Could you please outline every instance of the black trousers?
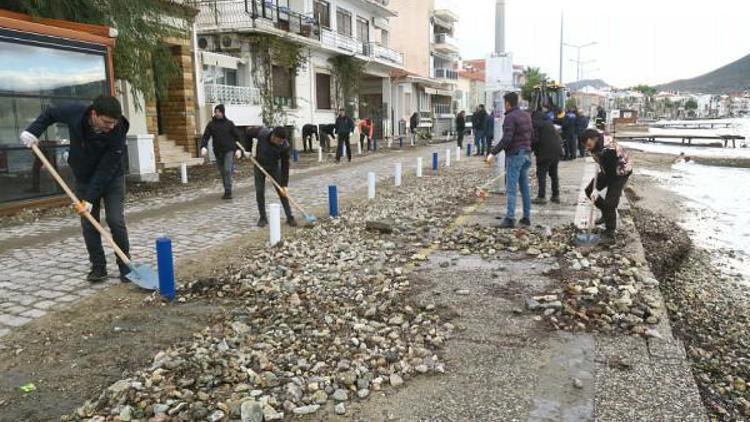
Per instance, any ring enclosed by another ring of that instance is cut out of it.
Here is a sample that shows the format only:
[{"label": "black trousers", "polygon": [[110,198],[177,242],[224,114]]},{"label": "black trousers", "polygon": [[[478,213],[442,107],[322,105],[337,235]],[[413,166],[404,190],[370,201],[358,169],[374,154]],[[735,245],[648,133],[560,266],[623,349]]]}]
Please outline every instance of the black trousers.
[{"label": "black trousers", "polygon": [[457,136],[457,145],[459,148],[463,148],[464,131],[458,131]]},{"label": "black trousers", "polygon": [[[124,214],[125,184],[125,176],[119,176],[106,185],[101,200],[93,203],[91,214],[96,220],[100,221],[101,202],[103,203],[106,214],[106,221],[115,242],[129,258],[129,239]],[[101,240],[101,235],[87,219],[81,216],[82,232],[92,268],[106,269],[106,259]],[[76,192],[79,197],[84,196],[89,184],[76,182]],[[121,274],[126,274],[131,270],[117,257],[117,263]]]},{"label": "black trousers", "polygon": [[[607,192],[604,198],[597,198],[595,205],[602,213],[606,230],[612,232],[616,231],[617,221],[617,209],[622,193],[630,175],[618,176],[608,183],[600,184],[602,190],[606,185]],[[587,197],[591,196],[594,186],[594,181],[592,180],[585,190]],[[604,174],[600,174],[598,178],[604,178]]]},{"label": "black trousers", "polygon": [[[256,167],[254,169],[254,180],[256,195],[256,200],[260,217],[267,220],[267,216],[265,202],[265,184],[266,178],[265,174]],[[293,218],[292,212],[288,198],[282,196],[279,191],[279,190],[274,187],[283,207],[287,219]],[[280,180],[280,169],[271,169],[263,167],[276,181]]]},{"label": "black trousers", "polygon": [[366,136],[367,138],[367,142],[366,151],[370,151],[372,147],[372,141],[370,137],[363,133],[360,133],[360,146],[363,151],[365,150],[365,144],[364,146],[365,138]]},{"label": "black trousers", "polygon": [[552,198],[559,198],[559,187],[558,166],[559,160],[545,160],[543,161],[537,160],[538,196],[540,198],[546,198],[546,179],[548,174],[551,179],[551,184]]},{"label": "black trousers", "polygon": [[349,162],[351,162],[352,154],[350,142],[349,137],[350,139],[349,133],[343,134],[345,133],[338,133],[338,142],[336,156],[336,161],[339,161],[343,153],[342,149],[345,144],[346,146],[346,151],[347,157]]}]

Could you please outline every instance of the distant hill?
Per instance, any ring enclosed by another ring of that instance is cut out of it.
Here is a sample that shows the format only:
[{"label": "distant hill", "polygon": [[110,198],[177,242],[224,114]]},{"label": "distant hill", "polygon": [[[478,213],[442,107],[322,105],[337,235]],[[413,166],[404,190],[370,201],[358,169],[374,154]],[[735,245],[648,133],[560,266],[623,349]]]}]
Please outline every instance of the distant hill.
[{"label": "distant hill", "polygon": [[712,94],[722,94],[739,91],[750,90],[750,54],[743,58],[700,76],[689,79],[678,80],[655,87],[659,90],[666,91],[681,91]]},{"label": "distant hill", "polygon": [[610,85],[604,81],[600,79],[587,79],[578,81],[565,84],[571,91],[575,91],[583,88],[587,86],[590,86],[594,88],[599,89],[610,87]]}]

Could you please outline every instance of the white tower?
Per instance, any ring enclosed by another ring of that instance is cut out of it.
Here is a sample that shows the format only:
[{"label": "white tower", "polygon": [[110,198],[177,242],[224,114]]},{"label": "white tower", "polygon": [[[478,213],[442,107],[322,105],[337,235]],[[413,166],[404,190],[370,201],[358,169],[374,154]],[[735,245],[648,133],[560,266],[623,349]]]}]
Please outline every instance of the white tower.
[{"label": "white tower", "polygon": [[494,53],[501,53],[505,52],[505,0],[496,0],[495,31],[495,46]]}]

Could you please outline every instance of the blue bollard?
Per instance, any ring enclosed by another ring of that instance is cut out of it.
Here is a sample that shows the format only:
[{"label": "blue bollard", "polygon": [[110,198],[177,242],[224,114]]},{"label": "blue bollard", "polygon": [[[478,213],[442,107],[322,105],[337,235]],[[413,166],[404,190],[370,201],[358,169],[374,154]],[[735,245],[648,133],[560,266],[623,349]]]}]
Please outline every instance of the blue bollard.
[{"label": "blue bollard", "polygon": [[338,216],[338,208],[337,189],[336,185],[329,185],[328,189],[329,197],[329,212],[330,216],[334,218]]},{"label": "blue bollard", "polygon": [[399,139],[399,148],[402,149],[403,149],[403,136],[400,136]]},{"label": "blue bollard", "polygon": [[373,138],[372,140],[373,146],[373,152],[377,152],[377,140]]},{"label": "blue bollard", "polygon": [[438,168],[439,161],[439,157],[437,152],[434,152],[432,155],[432,167],[433,171],[437,172]]},{"label": "blue bollard", "polygon": [[293,149],[292,152],[293,161],[296,162],[298,162],[299,158],[299,151],[295,149]]},{"label": "blue bollard", "polygon": [[159,291],[162,296],[172,301],[175,297],[175,285],[174,278],[173,259],[171,239],[167,237],[163,237],[156,240],[157,259],[159,279]]},{"label": "blue bollard", "polygon": [[466,154],[468,158],[469,157],[471,156],[471,144],[467,144],[467,150]]}]

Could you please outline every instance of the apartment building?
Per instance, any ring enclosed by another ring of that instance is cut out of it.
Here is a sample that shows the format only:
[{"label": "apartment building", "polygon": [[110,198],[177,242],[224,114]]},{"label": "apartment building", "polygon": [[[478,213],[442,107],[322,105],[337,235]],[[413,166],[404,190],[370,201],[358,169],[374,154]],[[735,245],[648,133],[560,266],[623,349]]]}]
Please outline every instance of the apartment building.
[{"label": "apartment building", "polygon": [[333,124],[336,115],[335,82],[329,59],[338,55],[351,56],[364,62],[364,76],[359,85],[359,93],[354,102],[345,105],[355,118],[371,118],[375,124],[375,137],[381,139],[392,131],[394,124],[392,113],[392,73],[404,70],[404,55],[392,46],[391,21],[398,13],[384,0],[215,0],[198,3],[200,11],[196,19],[199,70],[198,89],[199,125],[203,128],[210,118],[213,107],[220,103],[225,104],[227,116],[239,126],[262,125],[260,91],[254,82],[252,71],[254,53],[249,37],[255,33],[279,37],[302,46],[307,55],[307,60],[296,76],[290,75],[281,68],[274,65],[272,79],[274,100],[283,107],[288,125],[294,127],[297,139],[304,124]]}]

